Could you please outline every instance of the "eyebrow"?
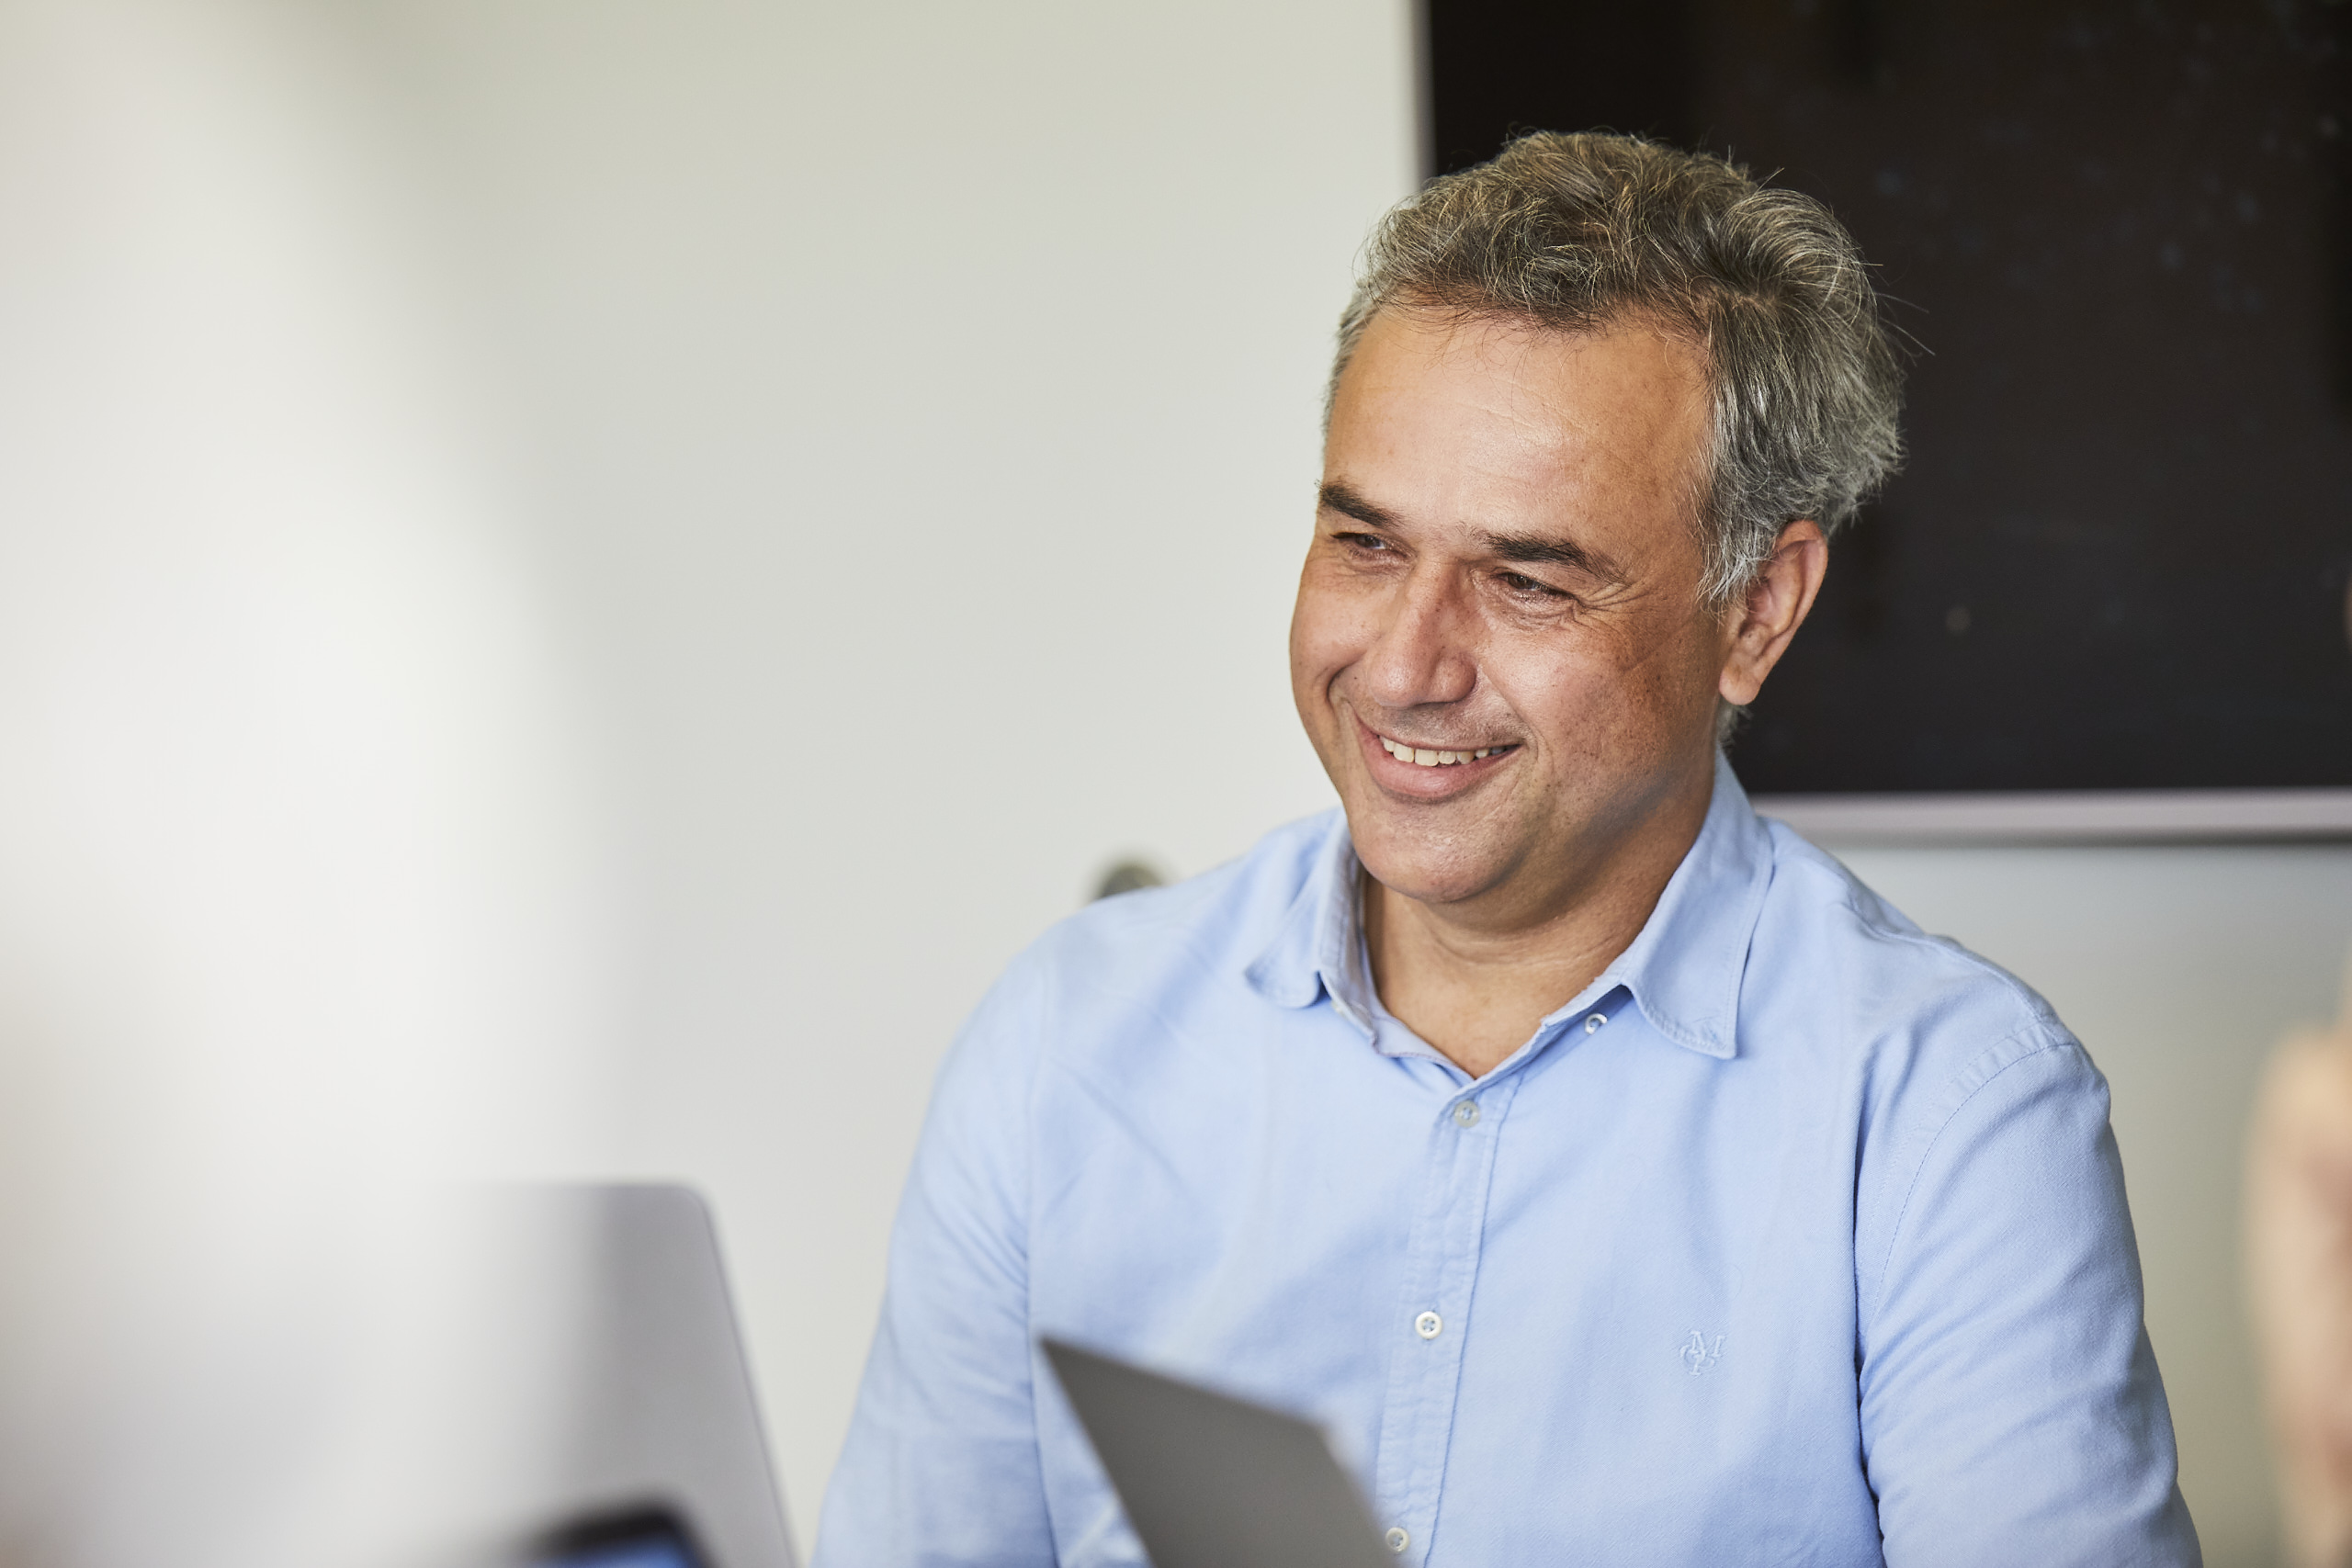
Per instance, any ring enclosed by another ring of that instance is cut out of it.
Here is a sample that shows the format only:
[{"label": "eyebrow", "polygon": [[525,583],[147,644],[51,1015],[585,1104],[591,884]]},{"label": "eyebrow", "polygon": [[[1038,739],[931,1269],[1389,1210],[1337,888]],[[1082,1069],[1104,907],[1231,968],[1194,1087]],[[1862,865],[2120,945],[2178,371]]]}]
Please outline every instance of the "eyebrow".
[{"label": "eyebrow", "polygon": [[1611,558],[1566,539],[1532,535],[1489,533],[1481,536],[1488,550],[1499,559],[1521,563],[1562,565],[1601,581],[1617,581],[1623,573]]},{"label": "eyebrow", "polygon": [[[1613,582],[1622,580],[1622,570],[1611,558],[1566,539],[1539,535],[1490,532],[1481,533],[1481,542],[1496,558],[1523,564],[1549,564],[1564,566],[1600,581]],[[1342,482],[1333,481],[1320,485],[1317,496],[1322,506],[1371,526],[1393,529],[1399,525],[1396,514],[1370,501]]]},{"label": "eyebrow", "polygon": [[1376,505],[1342,482],[1332,481],[1321,484],[1318,491],[1318,502],[1321,506],[1373,526],[1394,528],[1399,523],[1395,514]]}]

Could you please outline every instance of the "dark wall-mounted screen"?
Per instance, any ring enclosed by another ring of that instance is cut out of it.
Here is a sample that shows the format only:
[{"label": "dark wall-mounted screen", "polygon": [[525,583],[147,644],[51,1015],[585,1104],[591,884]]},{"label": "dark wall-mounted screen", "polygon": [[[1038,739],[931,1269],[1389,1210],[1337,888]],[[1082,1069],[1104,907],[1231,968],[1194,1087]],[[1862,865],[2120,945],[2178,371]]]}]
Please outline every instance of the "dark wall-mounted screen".
[{"label": "dark wall-mounted screen", "polygon": [[1734,752],[1750,788],[1771,793],[2278,788],[2352,785],[2352,3],[2132,0],[1696,0],[1645,5],[1428,0],[1431,164],[1444,171],[1485,159],[1515,130],[1612,127],[1711,150],[1829,203],[1876,265],[1894,322],[1918,345],[1908,388],[1908,468],[1835,548],[1827,588]]}]

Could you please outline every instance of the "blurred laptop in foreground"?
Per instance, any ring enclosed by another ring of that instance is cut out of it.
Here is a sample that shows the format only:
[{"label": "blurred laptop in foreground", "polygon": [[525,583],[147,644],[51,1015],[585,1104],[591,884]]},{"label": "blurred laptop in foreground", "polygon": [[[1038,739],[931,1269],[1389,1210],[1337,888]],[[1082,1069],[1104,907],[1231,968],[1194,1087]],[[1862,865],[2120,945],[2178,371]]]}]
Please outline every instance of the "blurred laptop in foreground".
[{"label": "blurred laptop in foreground", "polygon": [[[578,1311],[557,1397],[565,1412],[551,1461],[498,1511],[519,1544],[503,1554],[519,1568],[797,1568],[709,1210],[691,1189],[666,1185],[517,1187],[485,1194],[481,1216],[516,1247],[578,1258]],[[526,1293],[481,1304],[477,1326],[482,1349],[528,1351],[537,1298]]]}]

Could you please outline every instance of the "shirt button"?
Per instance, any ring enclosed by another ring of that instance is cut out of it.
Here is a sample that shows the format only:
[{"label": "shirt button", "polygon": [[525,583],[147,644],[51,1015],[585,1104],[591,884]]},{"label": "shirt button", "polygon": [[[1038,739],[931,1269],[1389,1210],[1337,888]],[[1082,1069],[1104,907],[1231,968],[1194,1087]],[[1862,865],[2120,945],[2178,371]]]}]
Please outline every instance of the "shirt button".
[{"label": "shirt button", "polygon": [[1456,1124],[1466,1129],[1476,1125],[1481,1116],[1480,1109],[1474,1100],[1463,1100],[1454,1106],[1451,1116]]},{"label": "shirt button", "polygon": [[1584,1031],[1589,1035],[1596,1032],[1609,1021],[1609,1015],[1600,1012],[1593,1012],[1584,1020]]},{"label": "shirt button", "polygon": [[1401,1553],[1406,1551],[1411,1540],[1408,1533],[1403,1527],[1391,1527],[1385,1534],[1385,1541],[1390,1551],[1395,1553]]},{"label": "shirt button", "polygon": [[1414,1321],[1415,1331],[1424,1339],[1434,1339],[1442,1333],[1442,1320],[1435,1311],[1424,1311]]}]

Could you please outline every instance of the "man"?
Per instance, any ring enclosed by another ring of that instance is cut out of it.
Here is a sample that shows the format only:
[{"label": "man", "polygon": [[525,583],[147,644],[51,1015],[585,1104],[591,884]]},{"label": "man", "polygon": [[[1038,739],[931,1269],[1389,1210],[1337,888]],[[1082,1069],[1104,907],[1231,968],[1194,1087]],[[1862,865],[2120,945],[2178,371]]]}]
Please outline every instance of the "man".
[{"label": "man", "polygon": [[1717,744],[1796,634],[1825,574],[1827,537],[1896,461],[1897,372],[1853,243],[1815,202],[1757,186],[1732,166],[1626,138],[1533,135],[1388,215],[1342,326],[1317,513],[1295,612],[1291,661],[1298,710],[1344,806],[1183,886],[1110,899],[1053,931],[999,983],[944,1065],[894,1239],[886,1311],[819,1538],[820,1565],[1140,1562],[1102,1473],[1032,1348],[1047,1332],[1323,1418],[1352,1460],[1393,1551],[1412,1564],[2195,1562],[2101,1077],[2041,999],[1999,970],[1916,929],[1815,849],[1753,815]]}]

